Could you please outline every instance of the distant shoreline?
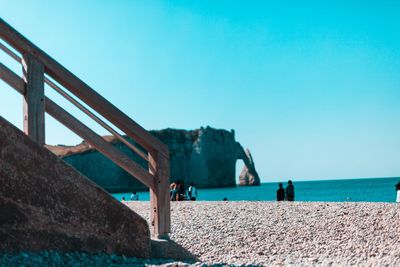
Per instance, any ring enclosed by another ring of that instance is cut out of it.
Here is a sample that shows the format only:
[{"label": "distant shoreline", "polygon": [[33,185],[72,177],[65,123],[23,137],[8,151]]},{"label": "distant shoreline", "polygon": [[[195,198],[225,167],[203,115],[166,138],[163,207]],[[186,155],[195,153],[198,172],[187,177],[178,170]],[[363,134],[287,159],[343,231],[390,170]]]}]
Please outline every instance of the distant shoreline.
[{"label": "distant shoreline", "polygon": [[[400,178],[391,178],[346,179],[309,181],[299,181],[293,180],[296,194],[295,201],[311,202],[319,201],[322,202],[382,202],[391,203],[395,201],[396,197],[395,185],[400,181]],[[276,201],[276,191],[278,187],[278,182],[263,183],[259,186],[249,187],[245,186],[213,188],[198,188],[199,196],[196,200],[203,201],[220,201],[226,198],[230,201]],[[124,192],[122,193],[113,193],[112,195],[120,201],[123,197],[128,201],[132,192]],[[140,200],[149,200],[149,192],[144,191],[138,192]],[[286,181],[282,181],[284,188],[287,184]]]},{"label": "distant shoreline", "polygon": [[[398,177],[379,177],[375,178],[371,177],[367,178],[345,178],[331,179],[311,180],[298,180],[290,178],[296,183],[309,182],[315,182],[336,181],[357,180],[365,180],[386,179],[399,179],[400,182],[400,176],[396,176]],[[106,191],[112,194],[123,193],[130,193],[134,191],[137,192],[147,192],[150,190],[134,190],[134,189],[126,191],[127,190],[121,190],[120,186],[114,188],[108,188]],[[235,185],[237,186],[230,186],[212,187],[200,188],[203,189],[217,189],[225,188],[246,187],[254,187],[252,186],[245,186],[238,184]],[[276,184],[280,182],[284,183],[287,182],[287,178],[286,180],[282,179],[284,180],[273,181],[263,182],[262,180],[261,184]]]},{"label": "distant shoreline", "polygon": [[[379,179],[399,179],[400,181],[400,174],[399,176],[387,177],[369,177],[351,178],[328,178],[324,179],[316,178],[320,180],[313,179],[307,180],[297,180],[293,178],[290,178],[293,180],[297,182],[318,182],[329,181],[333,181],[342,180],[340,181],[347,180],[360,180]],[[278,180],[274,182],[260,182],[263,183],[276,183],[283,182],[287,181],[283,179],[283,181]]]}]

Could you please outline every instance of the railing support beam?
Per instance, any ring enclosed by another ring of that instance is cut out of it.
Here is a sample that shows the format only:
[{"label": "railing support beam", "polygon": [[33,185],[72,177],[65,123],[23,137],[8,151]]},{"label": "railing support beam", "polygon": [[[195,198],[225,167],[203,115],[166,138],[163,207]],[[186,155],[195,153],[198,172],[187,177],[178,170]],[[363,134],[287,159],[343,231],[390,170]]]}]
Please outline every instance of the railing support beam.
[{"label": "railing support beam", "polygon": [[150,212],[150,218],[152,230],[152,234],[153,238],[160,239],[169,239],[168,235],[171,231],[170,208],[170,200],[169,183],[170,181],[169,160],[160,153],[156,152],[149,152],[149,169],[150,173],[154,175],[154,187],[150,189],[150,203],[151,207]]},{"label": "railing support beam", "polygon": [[24,96],[23,107],[23,125],[24,133],[41,145],[45,145],[45,113],[44,80],[44,68],[43,64],[30,54],[24,54],[22,60],[23,74],[23,78],[26,84],[26,88]]}]

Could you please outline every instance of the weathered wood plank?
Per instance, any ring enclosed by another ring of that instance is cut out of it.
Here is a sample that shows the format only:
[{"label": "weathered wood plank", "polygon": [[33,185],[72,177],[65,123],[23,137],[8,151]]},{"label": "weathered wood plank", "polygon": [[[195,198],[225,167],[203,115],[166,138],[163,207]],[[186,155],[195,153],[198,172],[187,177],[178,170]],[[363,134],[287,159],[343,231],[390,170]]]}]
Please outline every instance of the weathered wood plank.
[{"label": "weathered wood plank", "polygon": [[148,162],[148,157],[146,153],[145,153],[134,145],[132,144],[122,136],[110,126],[97,116],[90,111],[90,110],[85,107],[72,97],[50,80],[45,77],[45,82],[51,87],[55,90],[61,95],[68,100],[83,112],[111,133],[119,140],[144,159]]},{"label": "weathered wood plank", "polygon": [[89,144],[95,148],[104,155],[126,171],[135,177],[144,184],[152,189],[154,186],[154,179],[149,172],[136,163],[126,155],[110,144],[97,134],[64,110],[50,99],[46,98],[46,112],[65,126],[81,137]]},{"label": "weathered wood plank", "polygon": [[152,232],[153,237],[159,239],[168,239],[168,232],[169,234],[171,229],[170,210],[170,199],[169,184],[170,180],[169,173],[169,160],[159,153],[149,153],[149,170],[154,176],[154,187],[150,189],[150,206],[151,204],[150,213],[150,217]]},{"label": "weathered wood plank", "polygon": [[134,121],[85,83],[40,49],[0,18],[0,37],[6,41],[11,46],[22,54],[27,53],[34,55],[45,65],[45,72],[71,92],[124,132],[148,151],[156,150],[168,158],[168,147]]},{"label": "weathered wood plank", "polygon": [[21,94],[24,95],[26,90],[24,81],[17,75],[15,73],[0,62],[0,79],[1,79],[5,82],[11,87]]},{"label": "weathered wood plank", "polygon": [[44,75],[44,68],[43,64],[30,54],[24,54],[22,60],[23,74],[23,78],[26,84],[26,90],[24,95],[23,108],[23,128],[26,135],[27,135],[41,145],[45,145],[45,120]]},{"label": "weathered wood plank", "polygon": [[15,60],[20,63],[21,62],[21,58],[19,56],[6,46],[1,43],[0,44],[0,49],[2,50]]}]

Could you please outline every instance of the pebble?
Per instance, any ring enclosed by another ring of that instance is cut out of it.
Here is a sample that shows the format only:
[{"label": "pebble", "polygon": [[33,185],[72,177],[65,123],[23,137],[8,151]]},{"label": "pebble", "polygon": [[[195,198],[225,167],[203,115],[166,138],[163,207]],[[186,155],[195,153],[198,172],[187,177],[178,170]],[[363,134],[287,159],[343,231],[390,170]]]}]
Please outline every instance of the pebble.
[{"label": "pebble", "polygon": [[[295,266],[371,266],[400,266],[400,206],[395,203],[340,202],[335,203],[323,202],[285,202],[281,203],[266,201],[241,201],[217,202],[198,201],[194,202],[171,202],[172,211],[171,215],[172,227],[171,239],[197,257],[202,263],[207,265],[220,264],[224,266],[265,266],[274,265]],[[149,202],[127,202],[129,207],[148,220],[149,216]]]},{"label": "pebble", "polygon": [[[160,266],[171,267],[192,266],[196,267],[215,266],[400,266],[400,205],[393,203],[370,203],[360,202],[354,203],[300,202],[289,203],[263,202],[209,202],[198,201],[194,202],[171,202],[171,209],[172,232],[169,238],[198,258],[199,262],[182,262],[171,260],[149,259],[140,259],[102,253],[90,254],[79,252],[60,253],[55,251],[29,252],[21,252],[16,254],[0,253],[0,266]],[[133,201],[125,204],[149,221],[149,202]]]}]

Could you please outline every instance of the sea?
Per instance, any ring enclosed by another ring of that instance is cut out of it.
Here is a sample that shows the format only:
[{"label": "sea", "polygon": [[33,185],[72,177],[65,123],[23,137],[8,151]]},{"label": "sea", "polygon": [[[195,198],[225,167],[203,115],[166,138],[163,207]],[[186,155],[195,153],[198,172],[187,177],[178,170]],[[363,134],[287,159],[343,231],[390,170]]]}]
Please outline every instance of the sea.
[{"label": "sea", "polygon": [[[400,182],[400,178],[366,178],[362,179],[345,179],[329,180],[307,181],[299,181],[293,180],[293,184],[295,189],[295,200],[300,201],[344,202],[395,202],[396,196],[395,185]],[[261,183],[261,186],[241,186],[225,188],[198,189],[198,201],[220,201],[225,198],[229,201],[272,201],[276,200],[276,191],[278,188],[278,182]],[[127,200],[129,200],[132,192],[118,193],[112,194],[116,199],[121,200],[123,196]],[[149,201],[149,191],[143,192],[138,192],[139,196],[139,201]],[[288,183],[282,182],[285,188]]]}]

